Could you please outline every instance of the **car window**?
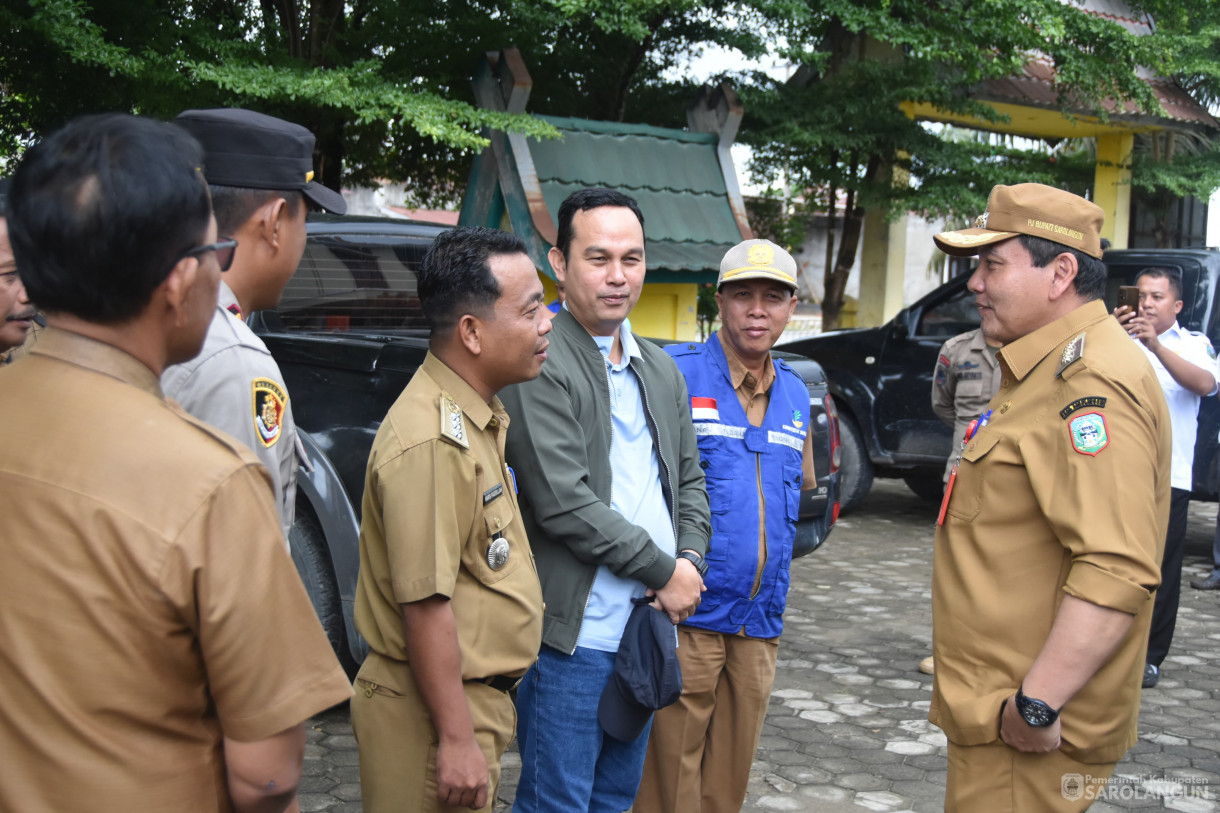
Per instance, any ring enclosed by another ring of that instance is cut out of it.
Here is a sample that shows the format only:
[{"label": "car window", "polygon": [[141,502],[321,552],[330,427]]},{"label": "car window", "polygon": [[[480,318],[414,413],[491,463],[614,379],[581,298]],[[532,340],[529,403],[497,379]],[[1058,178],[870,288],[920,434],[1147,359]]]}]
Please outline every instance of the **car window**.
[{"label": "car window", "polygon": [[285,289],[277,312],[285,331],[339,331],[369,328],[392,329],[425,329],[426,324],[419,307],[416,272],[430,243],[427,239],[386,235],[343,234],[339,235],[310,235],[299,267]]},{"label": "car window", "polygon": [[949,338],[979,327],[980,321],[978,310],[974,302],[974,295],[966,286],[947,298],[924,308],[916,332],[916,336]]}]

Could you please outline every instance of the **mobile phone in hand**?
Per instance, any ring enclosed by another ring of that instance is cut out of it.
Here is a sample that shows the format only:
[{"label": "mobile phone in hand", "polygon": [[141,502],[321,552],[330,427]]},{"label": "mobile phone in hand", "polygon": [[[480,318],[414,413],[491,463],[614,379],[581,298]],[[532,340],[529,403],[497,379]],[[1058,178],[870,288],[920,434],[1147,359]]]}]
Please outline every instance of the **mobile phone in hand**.
[{"label": "mobile phone in hand", "polygon": [[1139,310],[1139,289],[1135,286],[1119,286],[1117,307],[1129,306],[1132,313],[1138,314]]}]

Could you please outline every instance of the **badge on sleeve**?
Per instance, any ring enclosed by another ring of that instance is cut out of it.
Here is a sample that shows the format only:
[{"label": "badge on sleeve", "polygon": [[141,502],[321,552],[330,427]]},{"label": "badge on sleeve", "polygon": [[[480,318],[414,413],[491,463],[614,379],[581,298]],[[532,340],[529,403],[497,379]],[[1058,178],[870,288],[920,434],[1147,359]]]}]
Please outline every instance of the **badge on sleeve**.
[{"label": "badge on sleeve", "polygon": [[1071,420],[1069,427],[1073,448],[1079,453],[1091,456],[1095,456],[1107,447],[1109,442],[1107,425],[1104,416],[1095,412],[1090,412],[1079,416]]},{"label": "badge on sleeve", "polygon": [[264,447],[270,448],[278,442],[282,433],[282,423],[287,401],[287,395],[284,389],[275,381],[265,378],[255,378],[252,383],[252,393],[253,419],[257,435]]},{"label": "badge on sleeve", "polygon": [[463,448],[470,449],[464,422],[464,417],[460,407],[451,397],[443,393],[439,400],[440,408],[440,434]]}]

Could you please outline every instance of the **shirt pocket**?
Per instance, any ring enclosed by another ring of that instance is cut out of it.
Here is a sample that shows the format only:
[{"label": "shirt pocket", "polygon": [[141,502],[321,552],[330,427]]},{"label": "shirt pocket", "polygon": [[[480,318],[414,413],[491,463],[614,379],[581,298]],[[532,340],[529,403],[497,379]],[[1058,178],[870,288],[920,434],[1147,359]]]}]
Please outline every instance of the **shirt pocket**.
[{"label": "shirt pocket", "polygon": [[949,500],[947,513],[966,522],[972,522],[980,511],[981,505],[983,482],[982,472],[987,458],[993,453],[1003,436],[995,432],[985,432],[980,436],[971,440],[963,451]]},{"label": "shirt pocket", "polygon": [[801,465],[784,464],[783,469],[783,483],[785,492],[787,511],[787,516],[790,521],[795,522],[799,520],[799,516],[801,496],[801,488],[803,476]]},{"label": "shirt pocket", "polygon": [[[466,559],[466,565],[474,577],[487,586],[495,584],[513,573],[531,553],[524,535],[509,527],[513,523],[515,511],[508,494],[504,493],[483,507],[481,524],[475,527],[475,537],[468,546],[470,554]],[[504,548],[496,540],[503,539],[508,548],[508,558],[499,569],[494,569],[488,558],[494,544],[499,549]]]}]

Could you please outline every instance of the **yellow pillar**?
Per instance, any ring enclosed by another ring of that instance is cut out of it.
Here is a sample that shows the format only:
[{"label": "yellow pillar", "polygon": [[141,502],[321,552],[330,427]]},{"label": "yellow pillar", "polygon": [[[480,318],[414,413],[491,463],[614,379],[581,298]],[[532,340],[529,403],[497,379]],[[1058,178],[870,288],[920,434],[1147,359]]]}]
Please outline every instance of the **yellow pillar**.
[{"label": "yellow pillar", "polygon": [[907,222],[906,215],[888,224],[880,211],[866,211],[861,250],[858,320],[857,326],[879,326],[892,317],[903,307]]},{"label": "yellow pillar", "polygon": [[1106,214],[1101,236],[1109,239],[1113,248],[1127,248],[1129,240],[1131,158],[1134,140],[1134,133],[1121,133],[1099,134],[1096,139],[1097,164],[1095,168],[1094,201]]}]

